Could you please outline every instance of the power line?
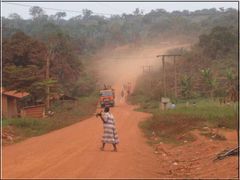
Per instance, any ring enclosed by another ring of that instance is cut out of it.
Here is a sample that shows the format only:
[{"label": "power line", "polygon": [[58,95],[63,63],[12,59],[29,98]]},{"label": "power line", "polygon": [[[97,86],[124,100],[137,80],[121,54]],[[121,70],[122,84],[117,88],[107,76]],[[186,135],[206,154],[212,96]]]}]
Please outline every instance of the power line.
[{"label": "power line", "polygon": [[[94,6],[96,4],[96,5],[104,7],[107,7],[111,9],[120,13],[120,11],[119,10],[112,7],[105,3],[103,6],[103,4],[101,4],[105,2],[97,2],[95,3],[94,2]],[[122,15],[122,12],[121,13]]]},{"label": "power line", "polygon": [[[36,6],[41,7],[43,9],[58,11],[72,12],[77,13],[81,13],[81,14],[84,12],[80,11],[73,10],[63,9],[52,8],[37,6],[39,5],[30,5],[24,4],[14,3],[10,2],[12,3],[6,2],[2,2],[4,3],[12,5],[27,7],[31,7]],[[108,15],[113,16],[117,14],[114,14],[102,13],[92,12],[93,14],[98,15]]]},{"label": "power line", "polygon": [[[81,13],[82,15],[82,11],[71,10],[65,9],[50,8],[46,7],[41,7],[43,9],[58,11],[63,11],[77,13]],[[12,5],[27,7],[31,7],[36,6],[40,7],[41,6],[36,5],[32,5],[22,4],[10,2],[0,1],[3,3],[9,4]],[[193,13],[186,15],[182,15],[185,16],[192,16],[207,15],[213,15],[209,13],[201,13],[191,14]],[[93,14],[98,15],[103,15],[114,16],[119,14],[102,13],[94,12],[92,11]],[[99,3],[96,5],[105,6],[106,8],[106,5],[102,5]],[[113,9],[113,8],[107,5],[109,8]],[[226,13],[228,12],[223,12]],[[59,2],[61,2],[60,0]],[[91,2],[90,0],[89,2]],[[96,3],[95,1],[94,3]],[[122,12],[121,14],[123,14]]]}]

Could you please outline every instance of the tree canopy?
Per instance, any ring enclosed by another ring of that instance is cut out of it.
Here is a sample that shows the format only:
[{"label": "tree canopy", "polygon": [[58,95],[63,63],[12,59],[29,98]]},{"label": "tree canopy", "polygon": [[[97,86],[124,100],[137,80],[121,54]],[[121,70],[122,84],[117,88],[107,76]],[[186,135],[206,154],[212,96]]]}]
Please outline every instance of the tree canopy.
[{"label": "tree canopy", "polygon": [[107,17],[96,15],[90,10],[84,9],[81,15],[78,15],[68,20],[63,19],[67,14],[61,11],[53,15],[48,16],[41,7],[33,6],[29,11],[33,19],[23,20],[16,14],[9,18],[3,18],[3,38],[6,38],[10,36],[15,32],[19,30],[31,36],[37,36],[42,33],[42,29],[47,27],[51,28],[50,24],[54,24],[65,33],[69,35],[77,44],[76,50],[77,49],[81,51],[78,53],[90,53],[106,45],[134,43],[142,41],[155,39],[163,36],[165,37],[175,35],[197,36],[204,33],[208,32],[216,26],[230,27],[231,26],[236,27],[238,20],[238,11],[231,8],[222,10],[218,10],[214,8],[210,9],[197,10],[192,12],[187,10],[168,12],[163,9],[156,9],[145,14],[138,8],[135,9],[132,14],[112,15],[111,17]]},{"label": "tree canopy", "polygon": [[[86,94],[94,89],[94,82],[85,71],[81,57],[87,57],[95,52],[105,46],[114,46],[128,44],[133,44],[137,45],[163,37],[183,36],[186,37],[199,37],[199,42],[189,51],[184,51],[183,53],[185,60],[185,68],[180,69],[185,75],[182,80],[184,96],[190,96],[195,87],[195,77],[191,77],[191,72],[217,65],[216,61],[224,61],[231,67],[235,67],[238,49],[237,44],[238,34],[237,30],[238,18],[238,11],[234,9],[206,9],[189,12],[189,10],[168,12],[163,9],[156,9],[144,14],[143,11],[137,8],[131,14],[114,15],[107,17],[97,15],[90,10],[84,9],[82,13],[68,20],[64,19],[66,12],[60,11],[53,15],[47,15],[41,7],[35,6],[28,9],[32,18],[26,20],[21,18],[18,14],[14,13],[7,18],[2,18],[3,37],[3,85],[8,88],[13,89],[22,89],[28,91],[34,96],[40,93],[43,98],[46,95],[44,89],[47,86],[54,86],[65,93],[78,96]],[[46,60],[48,57],[50,61],[50,79],[46,79]],[[215,78],[212,78],[211,87],[216,86]],[[233,68],[233,75],[236,70]],[[219,66],[224,63],[218,63]],[[87,82],[92,83],[89,86]]]}]

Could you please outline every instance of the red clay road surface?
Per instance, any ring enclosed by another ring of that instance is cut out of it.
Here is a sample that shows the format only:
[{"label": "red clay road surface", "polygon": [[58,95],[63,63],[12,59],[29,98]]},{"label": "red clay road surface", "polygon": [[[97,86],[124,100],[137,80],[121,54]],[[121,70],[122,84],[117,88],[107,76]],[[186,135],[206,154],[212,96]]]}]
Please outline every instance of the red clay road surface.
[{"label": "red clay road surface", "polygon": [[[118,147],[119,152],[111,152],[112,146],[108,144],[105,151],[100,151],[101,139],[103,131],[102,122],[94,116],[83,121],[62,129],[40,136],[31,138],[19,143],[7,146],[3,148],[3,177],[6,178],[167,178],[206,177],[219,178],[224,177],[233,178],[237,178],[237,157],[231,157],[215,163],[211,162],[214,155],[228,146],[233,148],[237,143],[236,132],[228,132],[227,141],[217,141],[212,142],[201,136],[195,142],[176,147],[168,145],[162,145],[168,153],[167,155],[153,153],[154,149],[145,142],[147,141],[137,124],[151,116],[148,114],[134,111],[134,106],[127,104],[119,98],[122,83],[130,81],[134,84],[136,78],[141,72],[141,65],[151,64],[151,60],[155,58],[161,48],[164,51],[169,48],[182,46],[180,45],[167,45],[165,44],[160,47],[152,47],[138,50],[135,52],[124,49],[119,49],[117,53],[112,53],[112,57],[107,58],[99,64],[106,68],[102,75],[105,80],[109,78],[109,82],[114,82],[117,95],[117,106],[111,109],[115,117],[120,143]],[[112,63],[110,67],[105,65]],[[121,61],[125,63],[118,63]],[[156,62],[160,62],[155,59]]]}]

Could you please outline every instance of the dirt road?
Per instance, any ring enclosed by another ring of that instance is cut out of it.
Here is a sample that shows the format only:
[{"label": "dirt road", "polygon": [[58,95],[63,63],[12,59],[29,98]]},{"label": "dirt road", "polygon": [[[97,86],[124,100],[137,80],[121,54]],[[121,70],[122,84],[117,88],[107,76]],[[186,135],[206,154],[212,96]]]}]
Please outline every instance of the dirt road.
[{"label": "dirt road", "polygon": [[23,142],[10,146],[4,148],[3,159],[3,177],[22,178],[47,178],[51,177],[60,178],[81,178],[88,177],[92,178],[96,177],[100,178],[109,177],[156,177],[157,164],[151,149],[146,143],[138,127],[138,122],[144,119],[147,115],[143,113],[139,113],[132,111],[132,106],[124,105],[125,106],[113,108],[113,113],[117,120],[117,125],[120,141],[119,152],[115,153],[110,151],[112,148],[110,145],[106,147],[106,151],[103,152],[99,150],[102,131],[102,124],[100,120],[93,117],[84,121],[66,128],[38,137],[32,138]]},{"label": "dirt road", "polygon": [[[104,152],[100,151],[101,139],[103,129],[101,121],[94,116],[76,124],[38,137],[31,138],[22,142],[12,145],[3,148],[3,177],[6,178],[97,178],[136,178],[181,177],[186,176],[197,175],[201,177],[207,176],[213,172],[207,172],[204,174],[195,174],[190,171],[185,170],[177,174],[170,171],[179,172],[173,169],[172,164],[175,159],[181,157],[187,159],[188,152],[183,150],[190,147],[184,146],[178,151],[171,147],[164,146],[172,155],[168,158],[154,154],[153,148],[146,143],[146,139],[138,127],[139,122],[149,117],[149,114],[134,111],[134,106],[127,104],[120,99],[120,90],[123,83],[129,80],[134,84],[136,78],[141,72],[141,65],[155,63],[151,61],[159,51],[157,48],[153,49],[147,49],[137,50],[138,53],[123,53],[127,49],[118,49],[116,54],[112,53],[112,56],[116,55],[118,57],[108,57],[99,63],[99,68],[105,67],[105,71],[102,72],[103,79],[108,83],[114,82],[117,96],[117,106],[111,110],[116,119],[116,125],[120,139],[119,152],[111,152],[112,147],[109,144]],[[230,164],[235,163],[235,159],[230,159]],[[236,177],[235,169],[233,174],[229,176]],[[193,163],[193,169],[199,166]],[[216,172],[216,167],[211,170]],[[110,67],[106,65],[113,63]],[[167,48],[180,46],[176,45]],[[203,140],[197,143],[204,143]],[[162,51],[167,49],[162,47]],[[195,149],[191,149],[192,154]],[[231,168],[236,168],[234,164]],[[216,173],[210,177],[216,176]],[[236,139],[234,138],[234,144]],[[193,154],[191,156],[197,156]],[[221,172],[220,166],[218,165]]]}]

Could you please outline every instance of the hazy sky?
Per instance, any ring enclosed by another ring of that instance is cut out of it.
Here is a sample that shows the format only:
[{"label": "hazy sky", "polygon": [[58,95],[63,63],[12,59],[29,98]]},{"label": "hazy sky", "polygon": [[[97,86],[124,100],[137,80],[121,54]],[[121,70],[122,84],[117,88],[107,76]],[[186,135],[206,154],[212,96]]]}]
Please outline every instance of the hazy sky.
[{"label": "hazy sky", "polygon": [[[227,8],[233,8],[238,9],[238,2],[16,2],[9,4],[2,2],[2,16],[7,17],[12,13],[18,13],[22,18],[26,19],[30,18],[28,5],[33,6],[41,6],[48,15],[54,14],[61,10],[56,10],[44,9],[45,8],[50,8],[68,10],[79,11],[81,12],[66,12],[67,14],[66,20],[67,19],[81,14],[82,9],[89,9],[96,13],[110,14],[114,14],[131,13],[137,8],[144,10],[144,13],[147,13],[153,9],[164,9],[168,11],[179,10],[187,10],[192,11],[202,9],[218,8],[222,7]],[[21,5],[14,5],[19,4]]]}]

